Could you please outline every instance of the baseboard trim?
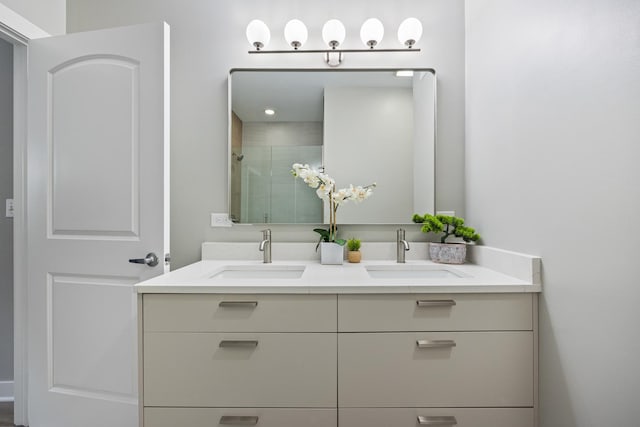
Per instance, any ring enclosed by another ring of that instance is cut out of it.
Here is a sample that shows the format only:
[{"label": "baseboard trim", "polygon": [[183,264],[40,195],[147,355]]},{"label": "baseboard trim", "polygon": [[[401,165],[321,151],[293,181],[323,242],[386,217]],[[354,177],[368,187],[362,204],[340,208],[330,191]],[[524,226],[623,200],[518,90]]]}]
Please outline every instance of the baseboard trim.
[{"label": "baseboard trim", "polygon": [[14,382],[12,381],[0,381],[0,402],[5,402],[14,401]]}]

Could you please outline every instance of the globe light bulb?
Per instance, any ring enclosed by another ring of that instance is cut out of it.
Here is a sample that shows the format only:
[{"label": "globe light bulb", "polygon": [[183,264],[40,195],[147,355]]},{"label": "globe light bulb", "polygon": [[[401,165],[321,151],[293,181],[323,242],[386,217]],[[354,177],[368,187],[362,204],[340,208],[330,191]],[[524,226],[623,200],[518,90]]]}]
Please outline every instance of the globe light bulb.
[{"label": "globe light bulb", "polygon": [[253,19],[248,25],[246,31],[246,35],[249,42],[256,50],[260,50],[268,45],[270,38],[270,31],[267,25],[262,21],[257,19]]},{"label": "globe light bulb", "polygon": [[362,26],[360,32],[361,39],[364,44],[372,49],[381,42],[384,34],[384,27],[381,21],[376,18],[370,18],[365,21]]},{"label": "globe light bulb", "polygon": [[327,45],[333,49],[337,48],[344,40],[346,35],[346,31],[344,26],[341,21],[335,19],[331,19],[324,24],[322,31],[322,35],[323,39]]},{"label": "globe light bulb", "polygon": [[414,44],[420,40],[423,31],[421,22],[415,18],[411,17],[404,20],[400,25],[398,29],[398,38],[400,42],[409,48],[412,48]]},{"label": "globe light bulb", "polygon": [[304,23],[297,19],[291,19],[286,25],[284,31],[285,41],[290,45],[296,50],[301,47],[307,40],[308,36],[308,32],[306,27]]}]

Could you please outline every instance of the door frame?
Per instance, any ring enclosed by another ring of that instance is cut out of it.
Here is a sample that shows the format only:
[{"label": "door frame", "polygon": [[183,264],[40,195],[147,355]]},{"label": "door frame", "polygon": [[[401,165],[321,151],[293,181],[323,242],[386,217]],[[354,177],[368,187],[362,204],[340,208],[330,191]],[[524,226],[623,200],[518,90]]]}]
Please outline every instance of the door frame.
[{"label": "door frame", "polygon": [[28,41],[32,39],[51,36],[48,33],[12,10],[0,3],[0,38],[12,44],[14,65],[13,70],[13,160],[14,236],[13,240],[14,270],[13,290],[14,296],[14,425],[28,425],[27,360],[28,360],[27,343],[27,269],[26,265],[27,253],[27,193],[26,189],[27,175],[27,67]]}]

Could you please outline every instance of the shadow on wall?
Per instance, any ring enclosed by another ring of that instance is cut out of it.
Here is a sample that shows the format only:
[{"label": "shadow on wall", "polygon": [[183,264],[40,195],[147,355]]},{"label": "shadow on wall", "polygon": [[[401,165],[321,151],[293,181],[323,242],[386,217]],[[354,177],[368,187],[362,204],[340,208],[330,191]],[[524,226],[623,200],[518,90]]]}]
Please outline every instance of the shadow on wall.
[{"label": "shadow on wall", "polygon": [[[544,288],[548,282],[547,277],[545,277],[544,266],[542,266],[541,276],[542,274],[543,291],[539,297],[539,331],[545,333],[544,347],[539,346],[539,366],[544,366],[545,370],[539,370],[539,412],[541,416],[539,422],[539,427],[578,427],[569,391],[557,341],[554,333],[552,320],[550,316],[545,297]],[[540,337],[538,343],[542,343]],[[546,417],[541,417],[546,413]]]}]

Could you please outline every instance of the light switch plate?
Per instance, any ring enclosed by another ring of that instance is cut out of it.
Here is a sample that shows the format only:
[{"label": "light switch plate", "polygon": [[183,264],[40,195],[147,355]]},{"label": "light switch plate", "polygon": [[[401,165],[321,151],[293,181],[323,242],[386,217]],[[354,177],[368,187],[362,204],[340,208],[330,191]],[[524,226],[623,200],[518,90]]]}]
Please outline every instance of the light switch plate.
[{"label": "light switch plate", "polygon": [[6,208],[5,215],[7,218],[13,218],[14,216],[14,200],[12,199],[6,199],[5,204]]},{"label": "light switch plate", "polygon": [[211,213],[211,227],[230,227],[232,226],[232,222],[230,221],[227,213]]}]

